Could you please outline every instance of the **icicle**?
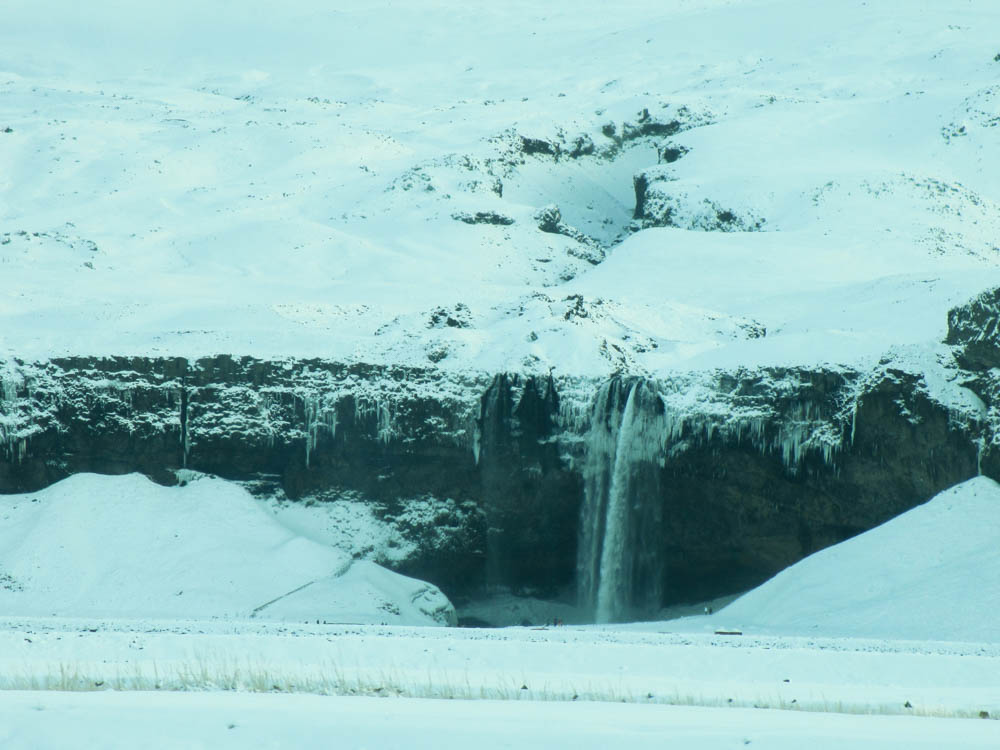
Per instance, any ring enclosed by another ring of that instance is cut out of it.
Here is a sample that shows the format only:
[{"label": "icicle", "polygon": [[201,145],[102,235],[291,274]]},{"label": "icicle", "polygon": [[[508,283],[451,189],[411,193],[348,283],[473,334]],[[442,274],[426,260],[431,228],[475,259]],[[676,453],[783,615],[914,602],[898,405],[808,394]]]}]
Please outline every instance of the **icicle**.
[{"label": "icicle", "polygon": [[306,441],[305,442],[305,464],[306,468],[310,467],[311,454],[315,446],[317,437],[316,432],[317,426],[316,421],[316,417],[318,406],[314,396],[307,396],[303,398],[303,406],[305,422]]},{"label": "icicle", "polygon": [[375,437],[384,444],[388,444],[396,435],[391,412],[386,406],[374,401],[355,399],[355,422],[367,423],[374,418]]},{"label": "icicle", "polygon": [[394,429],[390,412],[385,406],[380,404],[377,413],[378,437],[383,444],[388,444],[395,435]]},{"label": "icicle", "polygon": [[[318,444],[319,431],[324,428],[332,439],[336,436],[337,420],[336,401],[331,406],[321,401],[319,396],[312,395],[302,397],[305,425],[306,440],[305,445],[305,457],[306,467],[310,468],[311,456]],[[358,409],[357,414],[368,414],[366,410]],[[274,434],[272,429],[269,439],[273,442]]]},{"label": "icicle", "polygon": [[9,403],[14,401],[17,397],[17,384],[14,380],[10,380],[3,378],[0,382],[2,385],[3,400]]}]

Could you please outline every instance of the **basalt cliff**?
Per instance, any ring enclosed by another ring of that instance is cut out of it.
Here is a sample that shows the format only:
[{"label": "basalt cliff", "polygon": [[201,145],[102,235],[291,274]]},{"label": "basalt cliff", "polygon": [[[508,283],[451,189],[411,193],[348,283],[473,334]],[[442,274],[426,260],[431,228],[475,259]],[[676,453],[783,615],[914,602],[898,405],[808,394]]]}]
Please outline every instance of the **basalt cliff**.
[{"label": "basalt cliff", "polygon": [[656,378],[622,374],[602,379],[495,373],[456,374],[436,369],[347,364],[321,360],[236,358],[63,358],[37,362],[9,361],[3,369],[0,397],[0,492],[33,491],[76,472],[142,472],[160,483],[175,484],[185,468],[244,483],[262,495],[319,505],[349,499],[366,505],[405,542],[405,552],[388,558],[374,549],[366,554],[405,573],[431,581],[458,601],[501,589],[543,598],[572,595],[598,622],[652,616],[662,607],[746,590],[816,550],[873,527],[979,472],[1000,479],[1000,379],[996,376],[999,296],[995,289],[950,312],[947,350],[933,369],[908,368],[887,360],[869,369],[780,367],[688,372]]}]

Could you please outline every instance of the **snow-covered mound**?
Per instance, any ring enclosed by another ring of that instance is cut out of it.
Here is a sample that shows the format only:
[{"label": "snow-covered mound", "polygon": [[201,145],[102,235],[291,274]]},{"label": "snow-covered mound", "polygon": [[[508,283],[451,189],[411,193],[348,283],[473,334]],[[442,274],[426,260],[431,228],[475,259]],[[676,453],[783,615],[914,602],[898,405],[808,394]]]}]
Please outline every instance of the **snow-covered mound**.
[{"label": "snow-covered mound", "polygon": [[1000,641],[1000,483],[980,476],[946,490],[924,504],[872,530],[806,558],[739,599],[716,615],[715,620],[748,629],[822,635],[961,641]]},{"label": "snow-covered mound", "polygon": [[218,479],[200,478],[184,486],[162,487],[137,474],[118,476],[77,474],[44,490],[29,494],[0,496],[0,611],[10,615],[48,615],[193,618],[220,617],[257,617],[263,619],[410,624],[454,624],[454,610],[447,598],[434,586],[396,574],[370,562],[355,561],[343,551],[304,538],[281,525],[241,487]]}]

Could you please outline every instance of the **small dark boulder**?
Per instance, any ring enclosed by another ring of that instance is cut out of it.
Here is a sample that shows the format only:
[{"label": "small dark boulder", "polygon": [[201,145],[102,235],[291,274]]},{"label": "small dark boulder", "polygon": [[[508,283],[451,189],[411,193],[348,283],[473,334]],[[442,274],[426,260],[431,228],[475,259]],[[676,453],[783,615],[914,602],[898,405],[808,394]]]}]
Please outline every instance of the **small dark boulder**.
[{"label": "small dark boulder", "polygon": [[561,213],[557,205],[553,204],[549,204],[538,210],[534,216],[538,223],[537,226],[541,231],[549,233],[560,233],[560,225],[562,220]]}]

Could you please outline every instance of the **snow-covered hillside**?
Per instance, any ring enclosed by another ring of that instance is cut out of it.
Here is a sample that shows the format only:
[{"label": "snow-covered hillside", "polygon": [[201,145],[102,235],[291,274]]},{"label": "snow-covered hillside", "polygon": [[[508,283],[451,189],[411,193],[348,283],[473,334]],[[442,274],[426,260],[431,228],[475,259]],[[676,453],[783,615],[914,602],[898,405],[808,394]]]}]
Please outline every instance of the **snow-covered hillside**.
[{"label": "snow-covered hillside", "polygon": [[941,493],[928,502],[872,530],[810,556],[734,602],[715,616],[716,622],[726,622],[752,630],[810,635],[995,642],[1000,640],[997,612],[1000,607],[1000,484],[980,476]]},{"label": "snow-covered hillside", "polygon": [[242,487],[217,479],[198,477],[184,486],[162,487],[137,474],[117,477],[78,474],[35,494],[0,496],[0,611],[10,615],[45,615],[142,618],[249,618],[274,620],[443,625],[455,624],[454,608],[434,586],[390,572],[368,561],[354,561],[348,552],[310,540],[289,530],[264,511]]},{"label": "snow-covered hillside", "polygon": [[993,1],[679,0],[670,3],[510,2],[488,6],[448,2],[174,2],[157,7],[100,0],[81,6],[49,0],[9,0],[2,9],[0,50],[0,352],[29,359],[57,354],[279,354],[476,369],[602,374],[621,368],[642,372],[746,364],[865,363],[902,344],[929,345],[943,338],[947,308],[1000,281],[1000,215],[998,9]]}]

